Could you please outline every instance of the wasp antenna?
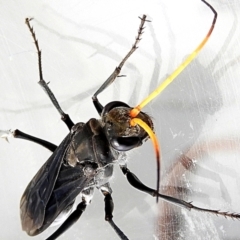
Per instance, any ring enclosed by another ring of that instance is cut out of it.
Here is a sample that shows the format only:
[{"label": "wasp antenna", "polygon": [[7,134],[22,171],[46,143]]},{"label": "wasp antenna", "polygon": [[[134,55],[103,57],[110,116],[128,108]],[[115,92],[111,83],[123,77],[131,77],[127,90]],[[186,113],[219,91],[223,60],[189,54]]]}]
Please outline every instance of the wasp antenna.
[{"label": "wasp antenna", "polygon": [[164,80],[165,81],[146,98],[136,107],[132,109],[130,114],[132,118],[133,117],[136,117],[143,107],[149,103],[151,101],[158,95],[175,79],[189,64],[189,63],[193,61],[193,60],[201,50],[208,40],[214,28],[217,18],[217,13],[215,9],[208,3],[204,0],[200,0],[203,2],[211,9],[214,14],[214,17],[210,28],[207,34],[200,44],[198,46],[187,58],[168,78]]},{"label": "wasp antenna", "polygon": [[[154,148],[156,156],[157,164],[157,185],[156,190],[158,194],[160,183],[160,149],[158,141],[156,136],[152,130],[145,122],[138,118],[133,118],[132,120],[131,118],[130,125],[133,126],[138,125],[145,130],[145,131],[149,136],[152,141]],[[158,203],[158,195],[157,193],[156,200]]]}]

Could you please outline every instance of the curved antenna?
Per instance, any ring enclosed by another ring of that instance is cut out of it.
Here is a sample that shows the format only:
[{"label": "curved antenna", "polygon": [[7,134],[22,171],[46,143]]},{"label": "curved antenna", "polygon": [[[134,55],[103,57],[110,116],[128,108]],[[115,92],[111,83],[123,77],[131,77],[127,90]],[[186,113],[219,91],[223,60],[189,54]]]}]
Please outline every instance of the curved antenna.
[{"label": "curved antenna", "polygon": [[[206,36],[205,37],[197,47],[187,58],[166,80],[146,98],[138,105],[130,111],[130,115],[131,119],[130,124],[131,126],[135,126],[137,124],[141,127],[147,132],[153,143],[156,155],[157,163],[157,194],[159,190],[160,180],[160,150],[157,138],[156,136],[148,125],[140,119],[136,117],[144,106],[146,105],[164,90],[193,60],[201,50],[204,46],[208,40],[214,28],[217,18],[217,13],[215,9],[208,3],[204,0],[200,0],[203,2],[211,9],[214,14],[214,17],[210,28]],[[157,203],[158,201],[158,193],[157,195]]]},{"label": "curved antenna", "polygon": [[[154,148],[156,156],[157,162],[157,186],[156,190],[158,194],[160,182],[160,149],[158,141],[156,136],[152,130],[148,125],[147,123],[146,123],[142,120],[138,118],[132,118],[130,121],[130,125],[133,126],[139,125],[140,127],[144,129],[144,130],[148,135],[152,141]],[[157,193],[156,200],[158,203],[158,195]]]},{"label": "curved antenna", "polygon": [[200,0],[203,2],[211,9],[214,14],[214,18],[213,19],[212,24],[206,36],[198,46],[187,58],[168,78],[156,89],[146,98],[138,105],[134,108],[131,110],[130,115],[132,118],[136,117],[143,107],[145,106],[151,101],[158,95],[175,79],[189,64],[189,63],[193,61],[193,60],[201,50],[204,46],[208,40],[214,28],[217,18],[217,13],[215,9],[208,3],[204,0]]}]

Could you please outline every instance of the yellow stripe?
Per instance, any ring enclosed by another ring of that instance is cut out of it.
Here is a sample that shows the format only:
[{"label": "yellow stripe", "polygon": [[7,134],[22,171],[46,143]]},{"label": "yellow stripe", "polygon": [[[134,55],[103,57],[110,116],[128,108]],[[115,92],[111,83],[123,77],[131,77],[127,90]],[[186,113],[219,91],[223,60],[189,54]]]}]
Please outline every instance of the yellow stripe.
[{"label": "yellow stripe", "polygon": [[214,28],[217,16],[214,12],[215,15],[211,26],[211,27],[206,36],[198,46],[187,58],[168,78],[164,80],[164,82],[156,89],[146,98],[137,106],[131,110],[130,115],[132,117],[136,117],[143,107],[145,106],[158,95],[178,76],[187,66],[196,56],[207,42]]}]

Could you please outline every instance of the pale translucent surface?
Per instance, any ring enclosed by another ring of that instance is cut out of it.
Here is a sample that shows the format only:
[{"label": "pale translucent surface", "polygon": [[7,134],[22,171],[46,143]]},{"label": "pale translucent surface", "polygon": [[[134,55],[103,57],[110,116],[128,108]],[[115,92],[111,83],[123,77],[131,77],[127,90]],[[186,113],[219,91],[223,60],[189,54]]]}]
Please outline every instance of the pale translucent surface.
[{"label": "pale translucent surface", "polygon": [[[45,79],[50,85],[65,111],[71,115],[74,121],[86,121],[92,117],[98,117],[91,101],[91,96],[110,74],[131,46],[139,24],[138,16],[145,12],[153,22],[148,23],[139,49],[131,58],[121,72],[128,77],[120,79],[103,94],[99,98],[103,104],[113,100],[125,101],[134,106],[159,84],[198,44],[208,31],[212,18],[212,12],[198,0],[136,1],[71,1],[28,1],[5,1],[0,8],[1,28],[0,35],[0,77],[1,81],[0,122],[0,129],[18,129],[59,144],[67,133],[67,129],[61,121],[58,114],[38,85],[37,55],[30,34],[24,22],[25,17],[35,17],[33,23],[43,54],[43,70]],[[212,0],[211,4],[215,7],[219,15],[216,27],[210,40],[197,58],[162,95],[144,109],[154,118],[156,132],[161,143],[162,155],[162,185],[166,194],[178,196],[199,206],[235,212],[240,212],[240,179],[239,175],[240,165],[240,127],[239,123],[240,115],[240,81],[239,60],[240,54],[239,1]],[[129,186],[117,167],[112,184],[115,205],[114,220],[130,239],[209,239],[238,239],[240,232],[238,222],[202,213],[190,212],[162,202],[157,206],[154,199],[135,190]],[[19,203],[22,193],[32,177],[48,157],[50,153],[41,147],[29,142],[14,139],[10,139],[10,144],[4,141],[0,142],[1,162],[0,174],[1,182],[1,224],[0,239],[29,239],[21,230],[19,215]],[[116,235],[104,220],[103,197],[96,191],[93,201],[81,218],[61,239],[117,239]],[[142,147],[129,154],[129,168],[134,172],[147,184],[153,187],[156,185],[155,158],[150,141]],[[184,169],[180,162],[184,155],[195,160],[191,171]],[[50,229],[33,239],[45,239],[54,229]]]}]

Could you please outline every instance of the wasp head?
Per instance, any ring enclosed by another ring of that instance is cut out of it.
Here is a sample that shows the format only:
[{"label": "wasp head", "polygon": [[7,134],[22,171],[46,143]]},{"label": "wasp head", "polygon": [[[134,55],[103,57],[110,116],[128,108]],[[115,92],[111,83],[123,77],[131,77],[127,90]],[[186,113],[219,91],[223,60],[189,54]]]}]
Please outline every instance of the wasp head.
[{"label": "wasp head", "polygon": [[[132,109],[126,104],[122,102],[111,102],[105,106],[102,113],[102,117],[103,127],[106,135],[110,143],[113,148],[119,151],[127,151],[132,149],[141,145],[143,141],[148,139],[148,135],[146,131],[138,125],[132,126],[130,123],[131,119],[130,112]],[[137,117],[147,124],[153,130],[153,124],[151,119],[146,113],[140,112]]]}]

